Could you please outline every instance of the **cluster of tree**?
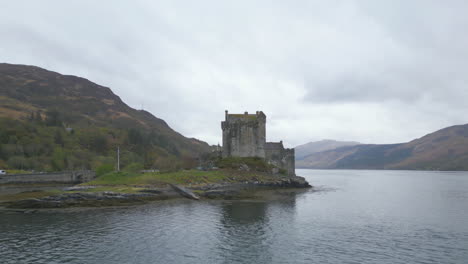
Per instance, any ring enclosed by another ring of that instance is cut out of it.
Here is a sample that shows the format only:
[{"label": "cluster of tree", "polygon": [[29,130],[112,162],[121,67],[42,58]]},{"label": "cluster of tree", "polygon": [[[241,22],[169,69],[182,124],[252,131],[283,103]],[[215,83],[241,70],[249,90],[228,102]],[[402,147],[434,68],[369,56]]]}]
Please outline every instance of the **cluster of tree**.
[{"label": "cluster of tree", "polygon": [[141,164],[142,168],[156,168],[162,170],[174,170],[182,168],[192,168],[197,166],[197,158],[185,156],[171,140],[156,131],[148,131],[136,128],[122,129],[107,127],[85,126],[72,128],[65,125],[65,120],[60,112],[52,110],[44,113],[40,112],[33,112],[27,120],[21,121],[4,118],[0,120],[0,168],[25,170],[46,171],[51,171],[85,169],[95,169],[104,165],[113,167],[116,163],[116,149],[120,146],[120,161],[122,167],[132,164]]},{"label": "cluster of tree", "polygon": [[[36,124],[42,124],[48,126],[56,126],[58,127],[63,126],[64,121],[63,118],[62,114],[57,110],[55,108],[44,113],[40,110],[34,111],[36,112],[31,112],[31,113],[27,120],[31,123]],[[43,118],[43,115],[45,115],[45,118]]]}]

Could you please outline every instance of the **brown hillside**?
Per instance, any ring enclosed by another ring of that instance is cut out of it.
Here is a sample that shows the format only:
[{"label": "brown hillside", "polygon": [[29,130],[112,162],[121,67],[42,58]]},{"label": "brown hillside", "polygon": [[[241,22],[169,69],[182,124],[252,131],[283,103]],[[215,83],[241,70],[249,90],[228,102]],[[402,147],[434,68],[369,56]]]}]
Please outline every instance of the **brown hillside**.
[{"label": "brown hillside", "polygon": [[360,145],[348,147],[343,147],[326,151],[314,153],[296,162],[297,167],[302,168],[331,169],[407,169],[430,170],[468,170],[468,124],[445,128],[407,143],[387,145]]},{"label": "brown hillside", "polygon": [[177,147],[181,153],[191,155],[208,151],[209,147],[207,143],[194,139],[186,138],[169,127],[165,121],[154,116],[148,112],[131,108],[108,88],[101,86],[83,78],[68,75],[64,75],[33,66],[19,65],[0,63],[0,117],[11,118],[24,121],[33,112],[39,113],[44,119],[46,111],[57,110],[67,126],[78,127],[107,127],[123,129],[135,128],[154,133]]}]

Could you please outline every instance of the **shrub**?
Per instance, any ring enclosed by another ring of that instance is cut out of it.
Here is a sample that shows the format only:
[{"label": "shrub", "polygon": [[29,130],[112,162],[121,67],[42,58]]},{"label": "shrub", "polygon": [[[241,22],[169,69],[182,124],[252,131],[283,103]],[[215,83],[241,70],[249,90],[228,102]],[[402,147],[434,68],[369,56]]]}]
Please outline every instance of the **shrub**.
[{"label": "shrub", "polygon": [[114,165],[112,164],[104,164],[100,166],[96,169],[96,176],[100,176],[108,173],[114,171]]},{"label": "shrub", "polygon": [[123,171],[128,172],[138,172],[144,169],[143,164],[139,163],[134,162],[136,163],[131,163],[124,168]]}]

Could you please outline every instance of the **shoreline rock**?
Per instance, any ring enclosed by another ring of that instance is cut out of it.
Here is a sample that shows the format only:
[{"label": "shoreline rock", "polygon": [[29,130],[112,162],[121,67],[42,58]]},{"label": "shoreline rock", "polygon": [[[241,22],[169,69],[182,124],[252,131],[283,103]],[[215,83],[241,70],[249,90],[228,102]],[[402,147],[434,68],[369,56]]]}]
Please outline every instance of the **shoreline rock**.
[{"label": "shoreline rock", "polygon": [[201,198],[189,190],[185,188],[174,184],[170,184],[170,185],[176,192],[185,197],[191,199],[195,200],[199,200]]},{"label": "shoreline rock", "polygon": [[[94,207],[107,206],[131,204],[143,203],[148,199],[156,198],[155,195],[144,193],[134,194],[109,192],[105,191],[103,192],[89,193],[83,192],[69,193],[65,193],[57,195],[40,198],[35,198],[9,202],[5,202],[7,208],[35,209],[46,208],[56,208],[79,207]],[[167,199],[170,197],[159,196],[160,199]]]}]

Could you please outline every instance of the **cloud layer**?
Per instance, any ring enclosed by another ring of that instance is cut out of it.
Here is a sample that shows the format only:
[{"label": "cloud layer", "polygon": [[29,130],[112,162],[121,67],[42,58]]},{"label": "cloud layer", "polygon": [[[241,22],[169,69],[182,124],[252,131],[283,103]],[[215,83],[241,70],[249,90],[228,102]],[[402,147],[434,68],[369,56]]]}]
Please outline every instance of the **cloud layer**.
[{"label": "cloud layer", "polygon": [[164,119],[176,130],[187,136],[196,137],[215,145],[221,141],[220,121],[224,118],[224,109],[235,112],[263,110],[268,116],[267,137],[271,141],[283,140],[289,146],[326,138],[374,143],[390,143],[407,141],[446,126],[467,123],[468,77],[468,36],[465,32],[468,22],[466,1],[356,1],[127,1],[17,1],[4,2],[0,11],[0,61],[35,65],[66,74],[78,75],[110,88],[132,107],[145,109]]}]

